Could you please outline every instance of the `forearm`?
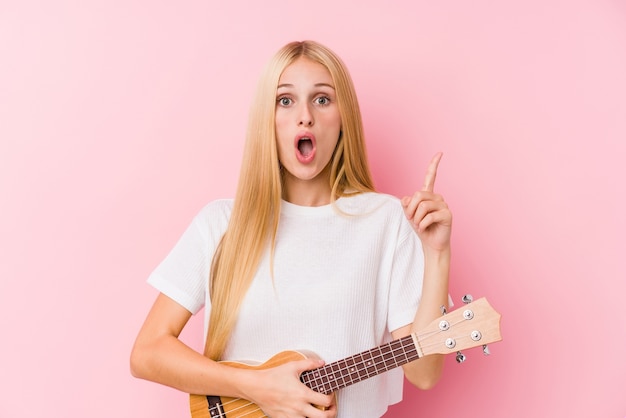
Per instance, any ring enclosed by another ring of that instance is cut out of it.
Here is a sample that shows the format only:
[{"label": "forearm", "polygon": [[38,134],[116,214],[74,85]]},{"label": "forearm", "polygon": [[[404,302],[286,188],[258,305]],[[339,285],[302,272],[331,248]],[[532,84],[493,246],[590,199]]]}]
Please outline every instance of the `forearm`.
[{"label": "forearm", "polygon": [[442,315],[441,308],[442,306],[448,309],[449,281],[449,274],[451,253],[449,248],[443,251],[424,251],[424,276],[421,299],[413,324],[413,332],[418,331]]},{"label": "forearm", "polygon": [[239,397],[243,395],[239,389],[249,376],[250,372],[226,366],[212,360],[195,351],[174,336],[170,335],[163,335],[147,341],[138,338],[131,356],[131,372],[136,377],[152,381],[172,387],[187,393],[202,394],[212,394],[224,396]]},{"label": "forearm", "polygon": [[[450,261],[450,249],[448,248],[442,252],[425,250],[424,254],[425,260],[424,279],[421,300],[413,322],[410,328],[410,332],[414,333],[422,330],[434,320],[442,315],[441,307],[448,309],[448,296],[449,292],[448,285]],[[431,388],[438,380],[443,369],[444,355],[429,355],[404,366],[404,371],[408,380],[416,386],[423,389]]]},{"label": "forearm", "polygon": [[191,313],[173,300],[163,294],[159,294],[138,335],[132,350],[130,359],[131,373],[136,377],[160,383],[189,393],[202,394],[211,394],[238,397],[239,393],[234,382],[238,379],[242,380],[241,374],[245,374],[245,371],[237,370],[218,363],[197,352],[178,339],[179,335],[191,316]]}]

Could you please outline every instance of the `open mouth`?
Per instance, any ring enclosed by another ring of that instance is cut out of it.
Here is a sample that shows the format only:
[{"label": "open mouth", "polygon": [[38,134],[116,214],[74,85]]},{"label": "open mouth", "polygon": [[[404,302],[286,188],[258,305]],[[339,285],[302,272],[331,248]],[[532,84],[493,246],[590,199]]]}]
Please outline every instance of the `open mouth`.
[{"label": "open mouth", "polygon": [[297,147],[300,154],[306,158],[307,157],[312,153],[313,149],[313,143],[311,139],[307,137],[303,137],[298,140]]},{"label": "open mouth", "polygon": [[294,139],[294,144],[296,157],[299,162],[303,164],[308,164],[314,161],[316,153],[316,139],[314,135],[310,132],[303,131],[303,132],[298,133]]}]

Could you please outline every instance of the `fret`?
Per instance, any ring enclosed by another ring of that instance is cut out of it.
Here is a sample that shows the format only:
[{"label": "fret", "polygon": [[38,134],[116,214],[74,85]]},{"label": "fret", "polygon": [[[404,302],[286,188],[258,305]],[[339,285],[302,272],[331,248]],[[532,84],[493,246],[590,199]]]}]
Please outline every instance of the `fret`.
[{"label": "fret", "polygon": [[324,366],[321,370],[320,376],[321,375],[322,386],[323,392],[327,393],[331,388],[330,384],[329,383],[329,378],[327,366]]},{"label": "fret", "polygon": [[388,346],[386,351],[383,353],[381,353],[382,359],[382,361],[384,365],[385,370],[390,370],[398,366],[393,350],[391,346]]},{"label": "fret", "polygon": [[384,363],[380,363],[383,358],[383,354],[380,346],[376,348],[372,349],[371,348],[370,352],[372,355],[374,366],[375,373],[376,375],[381,373],[382,372],[386,371],[384,368],[379,370],[379,366],[384,366]]},{"label": "fret", "polygon": [[331,364],[331,368],[333,371],[334,380],[339,386],[344,387],[346,386],[346,382],[344,378],[344,371],[341,365],[340,366],[340,361]]},{"label": "fret", "polygon": [[[392,342],[392,349],[394,353],[394,358],[398,365],[406,364],[404,363],[408,361],[407,360],[405,353],[405,352],[402,348],[402,343],[399,341],[396,341]],[[398,350],[402,350],[400,354],[397,354]]]},{"label": "fret", "polygon": [[355,383],[359,381],[359,370],[358,365],[356,360],[353,356],[345,359],[346,366],[346,370],[350,379],[351,383]]},{"label": "fret", "polygon": [[408,361],[408,357],[407,357],[405,348],[401,341],[397,341],[396,344],[394,344],[393,348],[395,356],[400,363],[400,364],[404,364]]},{"label": "fret", "polygon": [[337,362],[338,366],[339,365],[342,376],[342,380],[344,388],[345,387],[351,385],[353,382],[351,378],[351,376],[348,363],[347,363],[346,359],[342,359]]},{"label": "fret", "polygon": [[368,351],[361,353],[361,358],[362,356],[364,366],[364,370],[367,375],[366,377],[368,378],[376,375],[375,368],[374,366],[373,368],[374,360],[371,351],[368,350]]}]

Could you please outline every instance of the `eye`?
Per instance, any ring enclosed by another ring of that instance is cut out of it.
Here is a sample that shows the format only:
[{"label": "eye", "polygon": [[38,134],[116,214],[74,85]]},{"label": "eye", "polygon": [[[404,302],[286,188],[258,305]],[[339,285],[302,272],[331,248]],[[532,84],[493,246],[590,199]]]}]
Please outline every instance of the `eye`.
[{"label": "eye", "polygon": [[328,105],[331,101],[329,97],[325,96],[321,96],[317,98],[316,98],[314,102],[319,105],[324,106]]},{"label": "eye", "polygon": [[288,97],[279,97],[277,100],[278,104],[285,107],[291,105],[292,103],[292,99]]}]

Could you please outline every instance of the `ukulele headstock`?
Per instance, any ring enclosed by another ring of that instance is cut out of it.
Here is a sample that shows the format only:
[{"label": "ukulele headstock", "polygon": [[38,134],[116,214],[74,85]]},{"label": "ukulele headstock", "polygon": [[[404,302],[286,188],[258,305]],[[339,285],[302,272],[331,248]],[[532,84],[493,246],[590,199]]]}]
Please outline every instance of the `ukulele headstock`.
[{"label": "ukulele headstock", "polygon": [[486,344],[502,340],[500,331],[500,323],[501,315],[493,309],[484,297],[472,302],[469,295],[463,298],[465,305],[433,321],[426,327],[414,335],[417,344],[424,355],[435,354],[448,354],[456,351],[459,364],[465,360],[465,356],[459,352],[464,349],[482,346],[485,354],[489,354]]}]

